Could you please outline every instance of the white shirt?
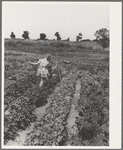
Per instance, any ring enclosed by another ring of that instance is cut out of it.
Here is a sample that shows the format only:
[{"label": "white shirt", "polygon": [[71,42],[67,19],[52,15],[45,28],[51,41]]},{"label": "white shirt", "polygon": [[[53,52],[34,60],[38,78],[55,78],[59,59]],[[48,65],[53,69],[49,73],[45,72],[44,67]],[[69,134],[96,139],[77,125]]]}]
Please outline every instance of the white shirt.
[{"label": "white shirt", "polygon": [[46,68],[42,68],[41,71],[41,77],[48,77],[49,73],[47,69]]},{"label": "white shirt", "polygon": [[40,59],[39,62],[39,68],[43,68],[47,66],[49,62],[48,62],[46,58],[42,59]]}]

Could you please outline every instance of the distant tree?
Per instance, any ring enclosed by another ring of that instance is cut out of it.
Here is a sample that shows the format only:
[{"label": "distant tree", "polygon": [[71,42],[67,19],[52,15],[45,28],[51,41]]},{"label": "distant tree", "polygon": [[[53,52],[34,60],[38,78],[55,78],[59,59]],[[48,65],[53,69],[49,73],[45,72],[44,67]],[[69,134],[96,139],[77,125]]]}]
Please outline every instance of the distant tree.
[{"label": "distant tree", "polygon": [[29,39],[29,34],[31,34],[27,31],[24,31],[22,35],[23,38],[25,39]]},{"label": "distant tree", "polygon": [[56,31],[55,35],[57,38],[57,40],[61,40],[61,37],[58,31],[57,33]]},{"label": "distant tree", "polygon": [[11,32],[11,36],[10,34],[11,39],[15,39],[15,37],[14,32]]},{"label": "distant tree", "polygon": [[96,31],[94,35],[94,37],[95,35],[97,40],[100,39],[107,39],[108,38],[109,40],[109,33],[110,31],[105,28],[103,28],[101,29]]},{"label": "distant tree", "polygon": [[99,44],[103,46],[103,48],[109,47],[109,41],[110,41],[109,37],[110,31],[105,28],[103,28],[98,30],[97,30],[94,35],[95,37],[96,35],[96,41],[97,39],[98,43],[101,43]]},{"label": "distant tree", "polygon": [[76,41],[80,41],[78,40],[82,39],[82,34],[80,32],[77,37],[76,35]]},{"label": "distant tree", "polygon": [[46,34],[42,33],[40,35],[40,40],[45,40],[46,38]]}]

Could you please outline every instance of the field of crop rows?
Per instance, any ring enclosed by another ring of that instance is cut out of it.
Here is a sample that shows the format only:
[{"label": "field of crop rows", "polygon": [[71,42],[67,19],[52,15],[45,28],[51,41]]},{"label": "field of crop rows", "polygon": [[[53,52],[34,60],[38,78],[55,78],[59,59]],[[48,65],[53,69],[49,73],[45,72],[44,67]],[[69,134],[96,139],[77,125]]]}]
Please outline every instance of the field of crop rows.
[{"label": "field of crop rows", "polygon": [[[70,145],[75,146],[109,146],[109,53],[106,51],[93,50],[89,49],[84,49],[80,48],[76,50],[76,44],[69,47],[70,49],[74,49],[77,51],[58,52],[58,57],[57,59],[54,52],[51,52],[52,58],[55,64],[58,60],[58,64],[62,71],[62,78],[61,82],[58,80],[55,81],[53,86],[49,86],[48,84],[44,84],[40,89],[39,84],[40,78],[37,78],[36,75],[37,67],[29,64],[28,60],[36,61],[40,58],[44,58],[46,53],[44,51],[40,52],[40,48],[38,53],[27,52],[23,52],[17,49],[12,50],[13,47],[9,45],[5,47],[4,70],[5,68],[4,77],[5,80],[4,85],[4,145],[37,146],[66,146]],[[43,43],[43,47],[48,44]],[[62,49],[63,45],[63,43],[61,48]]]}]

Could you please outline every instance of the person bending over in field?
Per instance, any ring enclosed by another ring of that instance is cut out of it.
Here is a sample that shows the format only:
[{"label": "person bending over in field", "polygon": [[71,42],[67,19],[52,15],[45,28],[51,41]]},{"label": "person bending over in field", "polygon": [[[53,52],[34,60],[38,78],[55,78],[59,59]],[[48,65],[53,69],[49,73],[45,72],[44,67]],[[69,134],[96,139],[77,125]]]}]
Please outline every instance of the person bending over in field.
[{"label": "person bending over in field", "polygon": [[37,70],[36,76],[41,76],[40,87],[42,86],[44,79],[48,80],[50,82],[52,81],[50,80],[52,77],[52,65],[51,56],[49,55],[47,56],[43,59],[38,59],[40,60],[36,63],[28,61],[30,62],[28,63],[35,65],[39,65],[38,68],[38,72]]}]

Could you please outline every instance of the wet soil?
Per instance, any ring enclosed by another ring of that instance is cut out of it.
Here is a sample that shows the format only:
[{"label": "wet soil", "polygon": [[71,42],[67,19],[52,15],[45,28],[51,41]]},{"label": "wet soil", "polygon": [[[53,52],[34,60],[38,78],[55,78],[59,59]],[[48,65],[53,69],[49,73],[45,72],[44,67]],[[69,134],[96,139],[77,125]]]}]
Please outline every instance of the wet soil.
[{"label": "wet soil", "polygon": [[[68,118],[66,131],[67,135],[66,140],[64,145],[73,145],[73,141],[75,145],[75,143],[73,138],[77,138],[77,133],[78,131],[77,126],[75,122],[77,117],[79,116],[77,108],[78,104],[78,101],[80,97],[81,82],[80,78],[79,80],[78,78],[76,85],[75,93],[73,98],[70,112]],[[76,133],[76,137],[75,135]]]}]

